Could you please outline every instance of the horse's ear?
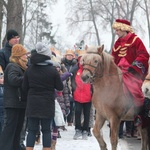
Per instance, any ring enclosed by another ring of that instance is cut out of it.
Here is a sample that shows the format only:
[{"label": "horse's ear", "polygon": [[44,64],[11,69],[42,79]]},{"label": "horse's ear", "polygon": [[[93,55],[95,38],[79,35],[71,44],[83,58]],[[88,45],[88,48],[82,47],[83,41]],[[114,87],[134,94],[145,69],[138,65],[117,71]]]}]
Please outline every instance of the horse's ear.
[{"label": "horse's ear", "polygon": [[98,49],[98,54],[101,55],[104,49],[104,43],[102,46],[98,47],[98,48],[97,51]]},{"label": "horse's ear", "polygon": [[85,49],[86,52],[88,48],[88,47],[86,44]]}]

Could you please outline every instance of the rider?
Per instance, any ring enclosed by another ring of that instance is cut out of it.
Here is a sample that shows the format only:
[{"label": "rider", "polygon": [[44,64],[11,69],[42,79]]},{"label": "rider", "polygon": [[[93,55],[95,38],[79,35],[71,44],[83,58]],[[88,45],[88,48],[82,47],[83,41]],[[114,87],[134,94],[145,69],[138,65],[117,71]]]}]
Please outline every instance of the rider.
[{"label": "rider", "polygon": [[148,69],[148,65],[149,55],[141,39],[134,33],[130,23],[129,21],[121,19],[117,19],[113,24],[112,27],[115,31],[116,35],[118,35],[118,38],[114,45],[113,49],[112,50],[112,55],[114,56],[114,60],[117,65],[122,70],[123,74],[123,80],[125,85],[132,95],[134,102],[136,110],[135,113],[135,121],[134,119],[135,126],[137,126],[141,125],[142,121],[139,116],[138,118],[137,116],[138,114],[141,110],[144,103],[144,96],[141,89],[142,83],[144,79],[147,74]]}]

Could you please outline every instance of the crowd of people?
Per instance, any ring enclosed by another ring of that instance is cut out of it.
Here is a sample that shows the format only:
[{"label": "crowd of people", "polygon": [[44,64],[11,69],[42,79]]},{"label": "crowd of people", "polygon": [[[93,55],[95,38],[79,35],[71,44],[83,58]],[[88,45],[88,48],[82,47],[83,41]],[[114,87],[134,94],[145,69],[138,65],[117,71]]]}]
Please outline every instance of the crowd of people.
[{"label": "crowd of people", "polygon": [[[11,29],[6,32],[7,41],[3,49],[0,50],[0,148],[4,150],[33,150],[35,143],[39,143],[41,136],[42,138],[43,150],[56,150],[57,138],[61,138],[60,128],[66,130],[65,125],[74,126],[75,132],[73,139],[77,140],[81,138],[86,141],[91,135],[91,128],[93,128],[94,122],[95,110],[92,104],[92,94],[93,96],[92,84],[82,82],[81,77],[83,67],[80,63],[81,58],[86,52],[84,49],[75,51],[70,49],[66,49],[64,56],[58,57],[54,51],[51,51],[49,46],[42,42],[37,42],[35,49],[29,53],[23,45],[19,44],[19,35],[16,30]],[[149,55],[141,39],[134,33],[129,21],[121,19],[117,19],[112,26],[119,38],[116,41],[112,50],[112,55],[116,64],[123,72],[128,71],[130,74],[123,74],[123,80],[127,88],[133,97],[135,104],[135,120],[131,122],[126,122],[126,137],[137,136],[136,131],[137,133],[136,127],[142,125],[142,121],[140,117],[144,102],[145,99],[141,90],[142,83],[148,72],[148,65]],[[65,124],[59,125],[58,124],[55,118],[55,100],[59,103]],[[123,138],[124,135],[123,130],[124,121],[122,121],[118,133],[119,138]],[[131,80],[135,80],[133,85],[129,84]],[[24,145],[25,136],[26,138],[26,144]]]}]

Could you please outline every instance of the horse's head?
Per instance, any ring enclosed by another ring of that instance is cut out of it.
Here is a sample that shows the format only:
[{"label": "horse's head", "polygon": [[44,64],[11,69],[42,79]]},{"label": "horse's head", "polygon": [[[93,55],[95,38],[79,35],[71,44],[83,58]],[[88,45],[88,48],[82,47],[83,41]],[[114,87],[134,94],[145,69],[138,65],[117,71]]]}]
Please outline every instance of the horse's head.
[{"label": "horse's head", "polygon": [[[81,57],[81,58],[80,62],[83,67],[83,70],[81,78],[83,81],[84,82],[86,83],[93,82],[94,79],[97,73],[100,77],[103,72],[101,64],[102,64],[102,54],[104,47],[104,45],[101,46],[97,47],[88,47],[87,45],[85,49],[87,53]],[[102,70],[99,70],[100,69]]]},{"label": "horse's head", "polygon": [[150,74],[148,74],[145,79],[142,85],[142,91],[145,97],[150,98]]}]

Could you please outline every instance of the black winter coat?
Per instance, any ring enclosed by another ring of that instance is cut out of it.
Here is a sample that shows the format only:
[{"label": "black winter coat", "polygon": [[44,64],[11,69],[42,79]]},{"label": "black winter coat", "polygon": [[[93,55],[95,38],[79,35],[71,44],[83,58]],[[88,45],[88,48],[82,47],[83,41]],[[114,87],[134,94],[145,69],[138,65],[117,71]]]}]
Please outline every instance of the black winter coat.
[{"label": "black winter coat", "polygon": [[54,118],[55,105],[54,101],[55,97],[55,89],[62,91],[63,89],[63,85],[58,72],[55,67],[50,64],[45,62],[46,60],[50,60],[50,57],[38,54],[33,54],[35,55],[31,56],[31,64],[28,68],[25,73],[23,84],[23,89],[27,94],[27,101],[26,116],[29,117],[42,118],[46,118],[50,119]]},{"label": "black winter coat", "polygon": [[26,106],[26,100],[24,95],[22,91],[22,85],[24,74],[24,70],[18,65],[14,63],[9,63],[6,68],[4,74],[4,108],[25,108]]},{"label": "black winter coat", "polygon": [[12,45],[11,47],[8,42],[6,43],[4,48],[0,50],[0,66],[2,66],[3,71],[4,71],[9,62],[9,58],[11,54]]}]

